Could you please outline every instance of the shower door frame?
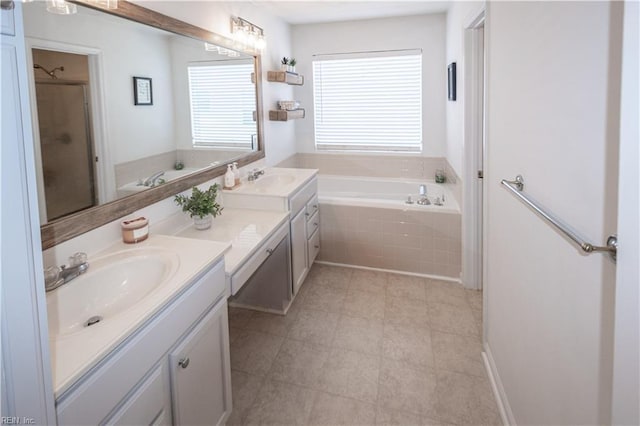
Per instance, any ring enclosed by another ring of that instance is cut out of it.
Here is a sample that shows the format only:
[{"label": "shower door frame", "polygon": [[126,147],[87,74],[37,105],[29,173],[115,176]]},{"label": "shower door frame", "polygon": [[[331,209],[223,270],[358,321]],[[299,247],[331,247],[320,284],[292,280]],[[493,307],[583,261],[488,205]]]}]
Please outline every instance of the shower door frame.
[{"label": "shower door frame", "polygon": [[[106,114],[103,59],[100,49],[31,37],[25,37],[25,42],[28,54],[26,56],[28,69],[33,70],[33,63],[32,49],[47,50],[88,56],[89,74],[89,104],[91,132],[94,157],[98,157],[98,161],[94,162],[95,178],[95,187],[97,191],[98,205],[108,202],[115,193],[115,174],[112,167],[107,166],[111,163],[111,154],[108,144],[107,119]],[[38,202],[40,206],[45,206],[44,183],[40,145],[39,123],[37,119],[37,102],[35,88],[35,77],[33,72],[27,73],[34,140],[34,151],[36,162],[36,177],[38,185]],[[47,221],[46,215],[40,207],[40,225],[45,225]]]}]

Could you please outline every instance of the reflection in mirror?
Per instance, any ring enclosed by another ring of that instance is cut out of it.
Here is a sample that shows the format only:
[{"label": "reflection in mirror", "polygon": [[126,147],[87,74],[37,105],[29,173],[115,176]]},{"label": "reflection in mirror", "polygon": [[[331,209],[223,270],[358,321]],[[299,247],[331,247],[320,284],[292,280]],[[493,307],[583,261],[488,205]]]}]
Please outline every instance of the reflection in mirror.
[{"label": "reflection in mirror", "polygon": [[[40,214],[43,224],[165,183],[199,170],[238,159],[259,149],[255,75],[255,57],[79,6],[77,14],[64,16],[47,13],[44,2],[24,4],[25,34],[32,53],[36,152]],[[134,85],[134,76],[149,79],[150,85],[142,87]],[[135,104],[136,92],[139,100],[145,97],[150,101]]]}]

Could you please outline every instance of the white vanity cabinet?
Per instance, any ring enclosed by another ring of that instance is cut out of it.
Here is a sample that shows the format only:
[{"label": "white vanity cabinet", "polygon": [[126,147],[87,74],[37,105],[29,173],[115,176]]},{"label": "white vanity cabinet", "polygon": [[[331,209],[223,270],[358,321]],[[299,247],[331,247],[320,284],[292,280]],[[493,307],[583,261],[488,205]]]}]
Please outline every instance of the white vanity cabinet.
[{"label": "white vanity cabinet", "polygon": [[314,177],[289,199],[289,206],[291,217],[291,234],[293,289],[294,296],[298,292],[312,265],[319,251],[319,207],[317,197],[317,179]]},{"label": "white vanity cabinet", "polygon": [[97,424],[155,424],[159,425],[180,424],[224,424],[231,412],[231,386],[224,262],[220,261],[200,276],[169,304],[156,314],[60,396],[56,402],[58,425]]},{"label": "white vanity cabinet", "polygon": [[[317,177],[318,170],[314,169],[279,168],[266,168],[261,178],[259,174],[253,181],[248,181],[237,189],[224,191],[224,197],[225,208],[246,209],[257,209],[267,211],[276,211],[289,212],[289,228],[291,255],[291,288],[294,298],[299,290],[310,269],[319,251],[319,214],[317,197],[318,187]],[[232,295],[237,291],[238,286],[232,283]]]}]

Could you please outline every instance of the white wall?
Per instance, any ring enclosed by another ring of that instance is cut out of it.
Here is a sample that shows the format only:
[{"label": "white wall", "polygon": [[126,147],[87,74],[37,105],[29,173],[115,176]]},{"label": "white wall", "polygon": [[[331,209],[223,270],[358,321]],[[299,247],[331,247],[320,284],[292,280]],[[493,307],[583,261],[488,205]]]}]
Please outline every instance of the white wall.
[{"label": "white wall", "polygon": [[[97,49],[101,51],[104,74],[104,82],[107,131],[107,139],[112,163],[116,164],[174,150],[173,96],[171,86],[171,71],[168,41],[166,37],[126,21],[102,14],[88,13],[85,8],[76,15],[59,16],[46,12],[43,2],[35,2],[24,6],[26,36]],[[134,106],[132,76],[153,77],[153,106]],[[139,54],[147,51],[146,55]]]},{"label": "white wall", "polygon": [[279,69],[279,58],[291,55],[290,29],[288,24],[279,18],[272,15],[264,9],[249,2],[229,2],[179,1],[136,1],[138,4],[230,38],[230,16],[240,16],[263,28],[267,41],[267,46],[262,55],[264,127],[266,154],[266,161],[268,165],[274,165],[295,153],[296,149],[294,137],[294,123],[268,122],[268,109],[274,109],[279,99],[289,99],[293,96],[291,87],[283,84],[267,82],[267,70]]},{"label": "white wall", "polygon": [[450,4],[446,17],[446,64],[456,61],[457,79],[457,101],[446,101],[446,157],[449,163],[461,179],[465,179],[463,167],[464,139],[464,94],[465,87],[464,36],[465,28],[483,6],[484,2],[472,1],[457,1]]},{"label": "white wall", "polygon": [[320,54],[418,48],[423,48],[423,156],[434,157],[443,157],[446,152],[445,127],[446,76],[445,53],[445,14],[430,14],[425,15],[319,24],[295,25],[292,31],[293,55],[297,60],[297,71],[305,76],[305,85],[294,90],[295,96],[306,110],[306,119],[296,121],[296,135],[298,152],[315,153],[314,134],[312,60],[312,55]]},{"label": "white wall", "polygon": [[488,59],[488,150],[485,179],[486,197],[485,348],[503,388],[503,400],[510,408],[510,422],[520,424],[607,424],[610,420],[613,297],[615,266],[608,256],[600,254],[585,255],[500,185],[500,180],[522,174],[525,180],[524,190],[591,242],[600,245],[616,230],[618,134],[619,117],[621,2],[491,2],[488,6],[487,37]]}]

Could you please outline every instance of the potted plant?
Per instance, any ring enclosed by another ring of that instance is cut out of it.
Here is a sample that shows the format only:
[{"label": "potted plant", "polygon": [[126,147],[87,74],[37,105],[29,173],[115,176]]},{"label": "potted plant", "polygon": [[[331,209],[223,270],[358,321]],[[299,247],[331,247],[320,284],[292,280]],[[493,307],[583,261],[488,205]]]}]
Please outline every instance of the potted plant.
[{"label": "potted plant", "polygon": [[281,70],[284,71],[288,71],[289,61],[290,60],[286,57],[283,57],[281,60]]},{"label": "potted plant", "polygon": [[297,63],[296,59],[295,58],[291,58],[288,63],[289,65],[289,72],[295,73],[295,67]]},{"label": "potted plant", "polygon": [[183,195],[176,195],[174,201],[181,207],[183,212],[188,212],[194,221],[195,228],[199,230],[204,230],[211,227],[212,219],[220,215],[223,209],[216,201],[217,193],[220,185],[214,184],[205,191],[202,191],[196,187],[192,187],[192,195],[188,197]]}]

